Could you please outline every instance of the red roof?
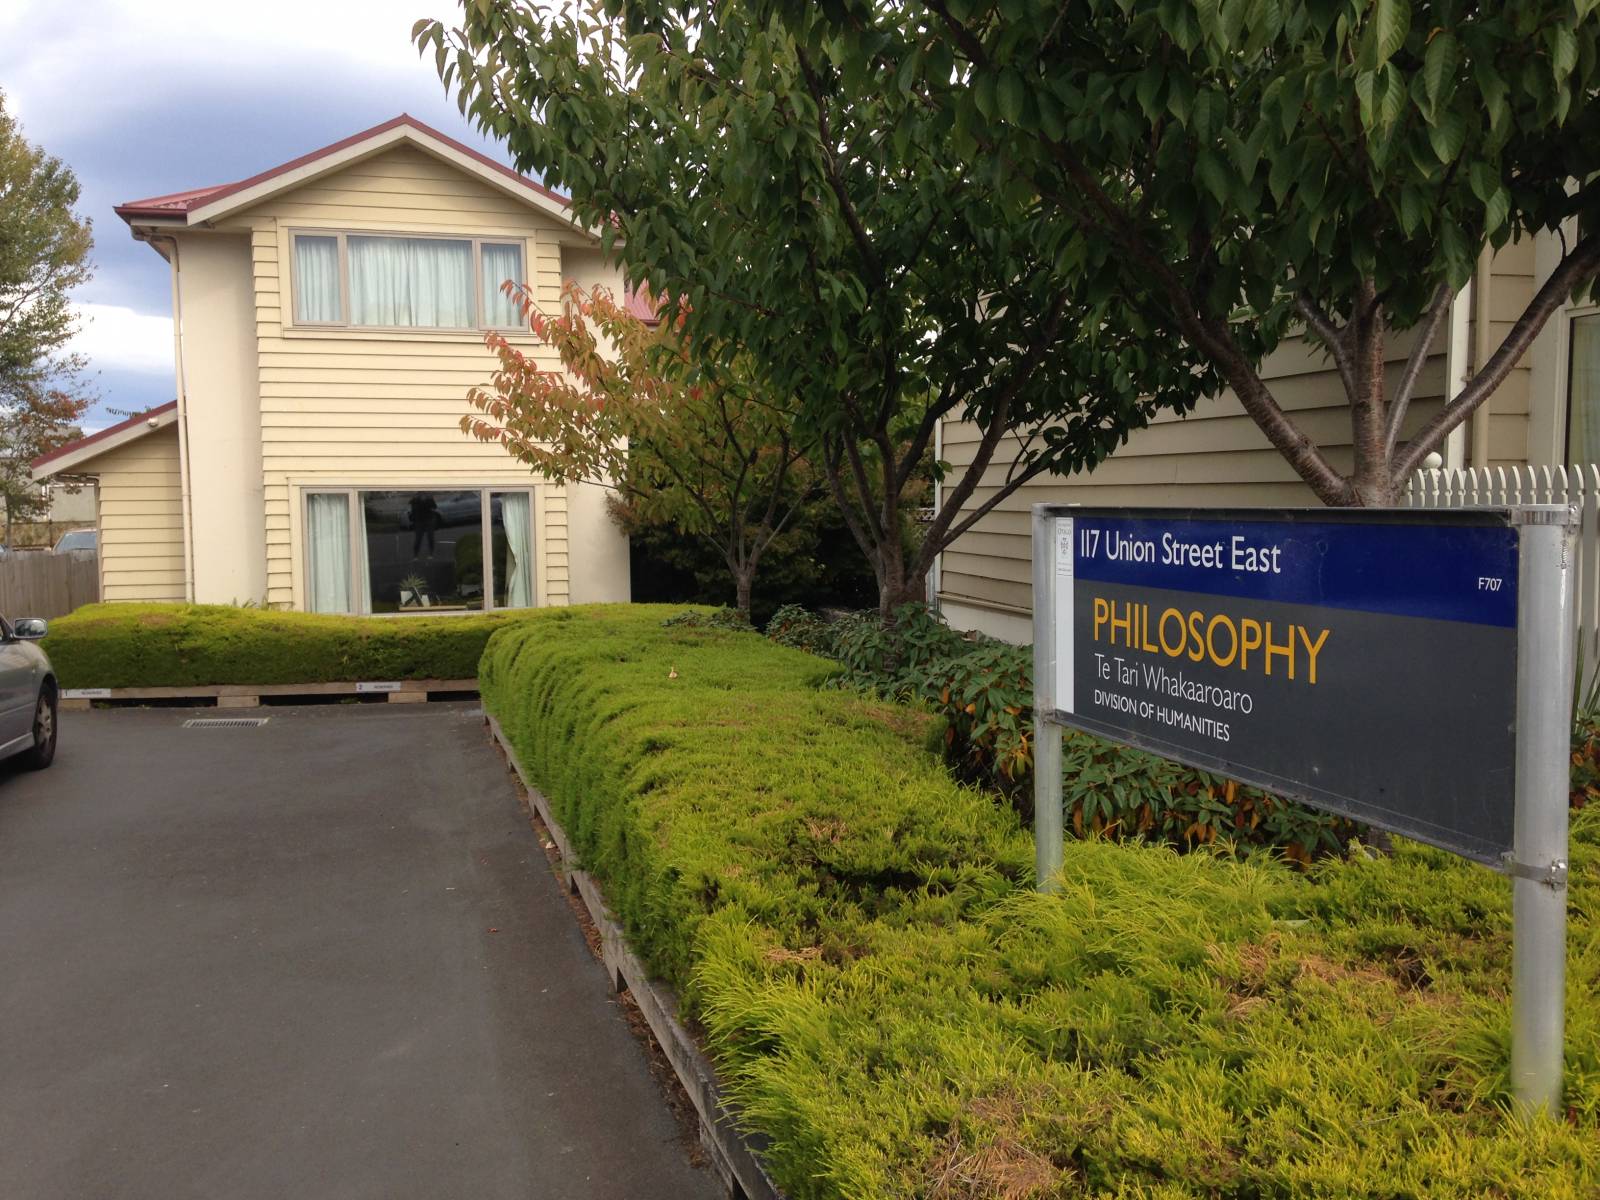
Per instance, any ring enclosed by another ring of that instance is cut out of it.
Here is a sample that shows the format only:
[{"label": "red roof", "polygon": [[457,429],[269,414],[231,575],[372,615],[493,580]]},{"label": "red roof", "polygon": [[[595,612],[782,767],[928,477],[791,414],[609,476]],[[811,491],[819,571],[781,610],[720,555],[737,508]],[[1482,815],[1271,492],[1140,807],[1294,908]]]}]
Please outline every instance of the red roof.
[{"label": "red roof", "polygon": [[564,205],[570,204],[568,198],[528,178],[474,149],[442,133],[405,113],[388,121],[243,180],[133,201],[116,206],[114,211],[127,222],[142,218],[183,216],[197,208],[248,189],[398,127],[406,126],[442,143],[534,192]]},{"label": "red roof", "polygon": [[176,409],[177,404],[175,400],[134,415],[112,426],[63,445],[31,461],[31,467],[37,468],[92,444],[119,434],[155,417]]},{"label": "red roof", "polygon": [[657,302],[642,284],[641,286],[628,291],[624,299],[623,307],[627,315],[651,325],[657,324],[660,319]]}]

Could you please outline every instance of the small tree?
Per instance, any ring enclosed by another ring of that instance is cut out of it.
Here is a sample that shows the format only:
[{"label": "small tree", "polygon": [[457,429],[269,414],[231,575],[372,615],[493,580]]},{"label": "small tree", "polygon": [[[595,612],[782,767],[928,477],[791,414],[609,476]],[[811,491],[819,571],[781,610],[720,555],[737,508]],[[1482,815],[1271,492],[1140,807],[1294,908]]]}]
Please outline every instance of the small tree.
[{"label": "small tree", "polygon": [[14,523],[40,520],[49,514],[50,494],[31,478],[31,461],[80,436],[78,425],[89,401],[55,389],[23,388],[0,408],[0,501],[5,507],[4,542],[10,547]]},{"label": "small tree", "polygon": [[[1410,473],[1499,386],[1561,303],[1590,286],[1600,268],[1600,19],[1591,0],[1520,0],[1517,4],[1448,0],[917,0],[785,0],[759,6],[767,17],[780,13],[801,46],[824,48],[845,71],[909,93],[954,129],[948,152],[963,161],[982,162],[1043,198],[1058,237],[1111,248],[1124,269],[1093,282],[1098,295],[1142,294],[1150,304],[1142,313],[1212,365],[1268,439],[1323,502],[1336,505],[1392,505]],[[1561,258],[1461,393],[1419,420],[1410,405],[1452,298],[1470,277],[1481,246],[1566,228]],[[1329,353],[1346,395],[1354,460],[1345,471],[1262,379],[1260,361],[1295,325],[1305,328]],[[1391,341],[1399,335],[1404,362],[1389,369]]]},{"label": "small tree", "polygon": [[48,507],[48,497],[31,479],[31,461],[78,435],[76,424],[90,402],[77,386],[84,361],[67,348],[78,327],[69,302],[69,291],[89,279],[90,223],[72,211],[81,191],[71,169],[26,141],[0,95],[0,498],[6,505],[6,540],[9,545],[12,521],[34,519]]},{"label": "small tree", "polygon": [[666,323],[654,328],[629,313],[605,288],[588,291],[568,282],[559,315],[541,312],[524,286],[508,285],[532,331],[558,354],[562,369],[553,371],[539,354],[524,354],[498,332],[485,338],[501,363],[490,387],[473,389],[468,398],[480,414],[462,417],[462,429],[481,440],[499,442],[520,460],[551,480],[586,482],[612,488],[633,520],[670,523],[716,547],[733,579],[736,608],[748,618],[754,577],[763,557],[811,490],[801,446],[792,433],[793,413],[742,378],[737,369],[696,377],[678,332]]}]

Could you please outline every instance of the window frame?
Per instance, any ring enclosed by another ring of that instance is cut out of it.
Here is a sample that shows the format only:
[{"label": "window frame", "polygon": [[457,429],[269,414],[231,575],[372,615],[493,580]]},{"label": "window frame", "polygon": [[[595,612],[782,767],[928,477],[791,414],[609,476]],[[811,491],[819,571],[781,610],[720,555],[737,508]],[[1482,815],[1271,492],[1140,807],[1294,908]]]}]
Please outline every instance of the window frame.
[{"label": "window frame", "polygon": [[1577,463],[1572,453],[1573,409],[1573,351],[1575,326],[1579,320],[1600,318],[1600,303],[1592,302],[1586,304],[1568,306],[1560,315],[1558,375],[1561,401],[1558,411],[1561,424],[1559,442],[1561,465]]},{"label": "window frame", "polygon": [[[300,590],[305,611],[309,612],[312,576],[311,549],[309,535],[309,498],[314,495],[345,495],[351,520],[349,582],[352,607],[345,615],[391,619],[424,616],[448,616],[520,611],[540,607],[541,597],[536,565],[541,536],[538,521],[539,508],[536,485],[515,484],[445,482],[436,484],[423,483],[309,484],[299,487],[299,517],[302,532],[300,557],[303,578]],[[424,608],[377,614],[361,607],[361,598],[367,593],[363,585],[363,570],[369,571],[365,519],[360,496],[365,491],[479,492],[480,536],[483,540],[484,606],[452,612]],[[535,561],[529,564],[530,598],[526,607],[495,604],[496,574],[492,549],[492,499],[495,494],[519,493],[528,495]]]},{"label": "window frame", "polygon": [[[525,331],[523,324],[491,325],[486,323],[483,289],[483,249],[484,245],[513,247],[517,250],[522,273],[528,274],[529,255],[527,237],[483,235],[412,231],[291,227],[287,230],[288,248],[286,259],[290,285],[285,327],[298,330],[454,335]],[[462,242],[472,246],[474,324],[470,326],[405,325],[379,325],[355,324],[351,320],[349,269],[347,238],[351,236]],[[298,319],[298,274],[295,251],[296,238],[335,238],[338,275],[340,321],[334,322],[305,322]]]}]

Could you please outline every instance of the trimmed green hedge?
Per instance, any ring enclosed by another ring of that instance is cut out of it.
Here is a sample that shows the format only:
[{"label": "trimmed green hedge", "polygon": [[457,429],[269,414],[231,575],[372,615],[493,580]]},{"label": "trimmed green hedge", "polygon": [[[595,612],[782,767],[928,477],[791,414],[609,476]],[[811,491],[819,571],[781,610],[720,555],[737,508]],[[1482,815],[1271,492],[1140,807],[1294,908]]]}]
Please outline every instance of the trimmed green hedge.
[{"label": "trimmed green hedge", "polygon": [[791,1197],[1430,1197],[1580,1197],[1600,1192],[1600,919],[1600,810],[1574,813],[1567,1118],[1520,1129],[1505,1117],[1510,887],[1491,871],[1406,843],[1392,857],[1324,862],[1305,875],[1274,862],[1092,840],[1068,843],[1061,895],[1031,892],[1032,841],[1013,813],[951,780],[926,748],[929,718],[902,706],[819,686],[838,667],[754,635],[662,622],[672,608],[549,609],[493,636],[481,668],[484,697],[625,923],[635,948],[682,995],[751,1126],[770,1136],[769,1166]]},{"label": "trimmed green hedge", "polygon": [[523,613],[427,618],[364,618],[287,612],[225,606],[115,603],[89,605],[53,622],[43,644],[64,687],[134,687],[296,683],[427,678],[471,679],[491,632],[523,618]]}]

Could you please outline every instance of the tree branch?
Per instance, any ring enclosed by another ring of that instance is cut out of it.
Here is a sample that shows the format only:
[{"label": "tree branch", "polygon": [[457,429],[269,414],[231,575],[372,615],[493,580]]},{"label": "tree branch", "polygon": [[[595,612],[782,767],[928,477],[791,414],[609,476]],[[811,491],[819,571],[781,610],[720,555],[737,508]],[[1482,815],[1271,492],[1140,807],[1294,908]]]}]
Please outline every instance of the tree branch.
[{"label": "tree branch", "polygon": [[1307,291],[1302,290],[1297,293],[1295,305],[1307,325],[1329,352],[1334,362],[1347,394],[1352,397],[1356,394],[1356,386],[1344,333],[1335,327],[1330,317]]},{"label": "tree branch", "polygon": [[1440,326],[1448,315],[1454,293],[1446,281],[1438,286],[1389,406],[1384,445],[1385,459],[1392,458],[1409,403]]},{"label": "tree branch", "polygon": [[1501,384],[1553,314],[1578,286],[1600,273],[1600,236],[1591,236],[1579,242],[1536,293],[1497,350],[1456,397],[1444,405],[1406,445],[1404,453],[1392,465],[1390,483],[1399,488],[1427,455],[1437,449],[1446,435],[1474,411]]}]

